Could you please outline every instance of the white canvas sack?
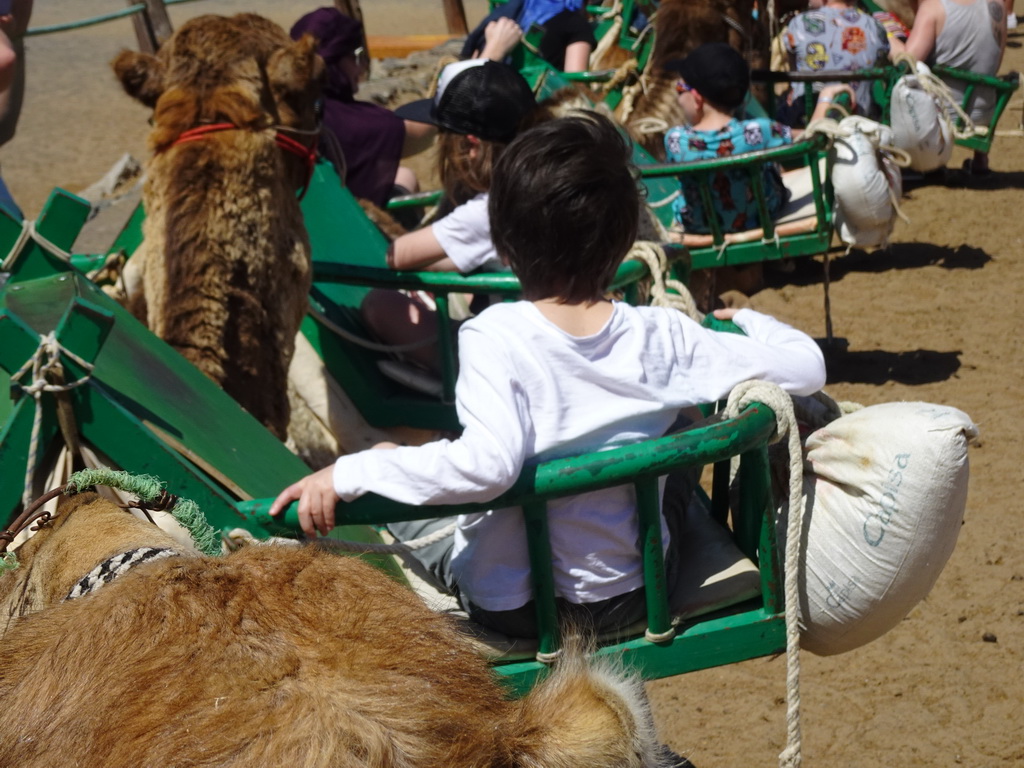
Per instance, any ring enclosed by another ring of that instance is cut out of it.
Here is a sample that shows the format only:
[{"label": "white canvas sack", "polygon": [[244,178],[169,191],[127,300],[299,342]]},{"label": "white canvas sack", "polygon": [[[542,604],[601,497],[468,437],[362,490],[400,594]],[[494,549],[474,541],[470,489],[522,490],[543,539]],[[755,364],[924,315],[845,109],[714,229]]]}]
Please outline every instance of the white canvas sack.
[{"label": "white canvas sack", "polygon": [[[932,588],[954,548],[963,518],[968,488],[968,441],[978,434],[968,415],[954,408],[918,402],[873,405],[840,417],[807,437],[803,489],[806,500],[800,579],[801,646],[818,655],[830,655],[849,651],[876,639],[897,625]],[[786,519],[780,514],[776,530],[784,547]]]},{"label": "white canvas sack", "polygon": [[935,95],[932,83],[936,82],[926,65],[918,63],[918,74],[907,74],[900,77],[893,89],[890,108],[891,124],[895,145],[908,153],[910,160],[909,167],[916,171],[926,173],[946,166],[951,156],[954,144],[954,131],[947,109],[941,100]]},{"label": "white canvas sack", "polygon": [[851,246],[866,247],[886,247],[898,212],[895,203],[903,193],[900,173],[888,150],[893,144],[892,128],[859,116],[851,116],[841,120],[831,151],[833,156],[832,177],[836,204],[835,220],[841,240]]}]

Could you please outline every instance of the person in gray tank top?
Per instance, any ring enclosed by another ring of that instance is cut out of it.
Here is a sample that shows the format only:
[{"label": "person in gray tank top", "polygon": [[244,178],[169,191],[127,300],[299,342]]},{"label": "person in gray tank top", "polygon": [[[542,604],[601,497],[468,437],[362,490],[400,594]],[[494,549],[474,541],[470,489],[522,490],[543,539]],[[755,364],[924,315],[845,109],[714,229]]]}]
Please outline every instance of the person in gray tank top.
[{"label": "person in gray tank top", "polygon": [[[904,49],[918,60],[931,64],[938,64],[988,75],[996,74],[1001,63],[1007,36],[1007,24],[1004,0],[921,0],[911,32]],[[971,119],[977,123],[986,123],[990,119],[996,96],[992,89],[977,88],[968,109]],[[964,168],[973,174],[985,174],[990,171],[986,153],[976,152],[973,159],[966,162]],[[955,97],[962,99],[965,87],[963,82],[946,80]],[[898,53],[900,46],[891,42],[893,53]]]}]

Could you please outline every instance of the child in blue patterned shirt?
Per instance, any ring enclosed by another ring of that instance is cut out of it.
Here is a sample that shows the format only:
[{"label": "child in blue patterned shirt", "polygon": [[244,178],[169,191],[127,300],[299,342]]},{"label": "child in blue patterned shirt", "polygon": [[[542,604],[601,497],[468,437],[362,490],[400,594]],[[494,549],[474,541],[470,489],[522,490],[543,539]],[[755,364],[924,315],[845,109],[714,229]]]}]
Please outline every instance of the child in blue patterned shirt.
[{"label": "child in blue patterned shirt", "polygon": [[[734,115],[746,98],[750,81],[749,68],[740,53],[725,43],[708,43],[696,48],[687,58],[668,62],[663,68],[680,74],[676,89],[687,123],[669,130],[664,138],[669,162],[686,162],[711,159],[782,146],[793,142],[792,128],[765,118],[738,118]],[[743,171],[717,171],[712,183],[715,211],[727,233],[761,227],[753,191]],[[680,198],[673,203],[676,219],[687,233],[709,233],[711,229],[701,203],[696,183],[683,181]],[[775,215],[787,201],[789,196],[777,167],[770,165],[765,168],[764,187],[769,209]],[[812,120],[822,117],[838,92],[852,93],[849,86],[840,84],[823,88]]]}]

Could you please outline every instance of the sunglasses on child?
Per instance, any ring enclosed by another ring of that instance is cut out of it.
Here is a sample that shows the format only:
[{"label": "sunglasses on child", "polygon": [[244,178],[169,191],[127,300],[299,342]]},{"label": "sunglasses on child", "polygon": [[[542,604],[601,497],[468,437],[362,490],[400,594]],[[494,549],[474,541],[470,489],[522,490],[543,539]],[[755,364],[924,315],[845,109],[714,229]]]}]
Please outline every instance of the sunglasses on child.
[{"label": "sunglasses on child", "polygon": [[694,91],[694,88],[686,83],[681,79],[676,81],[675,87],[677,94],[680,94]]}]

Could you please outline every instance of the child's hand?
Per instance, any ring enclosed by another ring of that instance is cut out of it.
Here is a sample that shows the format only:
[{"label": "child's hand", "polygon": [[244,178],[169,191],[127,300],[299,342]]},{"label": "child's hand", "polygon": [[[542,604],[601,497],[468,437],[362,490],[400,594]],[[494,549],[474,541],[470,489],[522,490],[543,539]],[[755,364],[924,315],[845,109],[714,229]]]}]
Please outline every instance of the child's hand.
[{"label": "child's hand", "polygon": [[341,500],[334,489],[333,476],[333,464],[285,488],[274,501],[269,512],[271,516],[279,515],[292,501],[299,500],[298,510],[300,526],[307,536],[314,536],[318,530],[321,535],[327,535],[334,526],[335,518],[335,506]]},{"label": "child's hand", "polygon": [[714,310],[713,314],[716,319],[721,320],[732,320],[739,308],[732,307],[730,308],[723,308]]}]

